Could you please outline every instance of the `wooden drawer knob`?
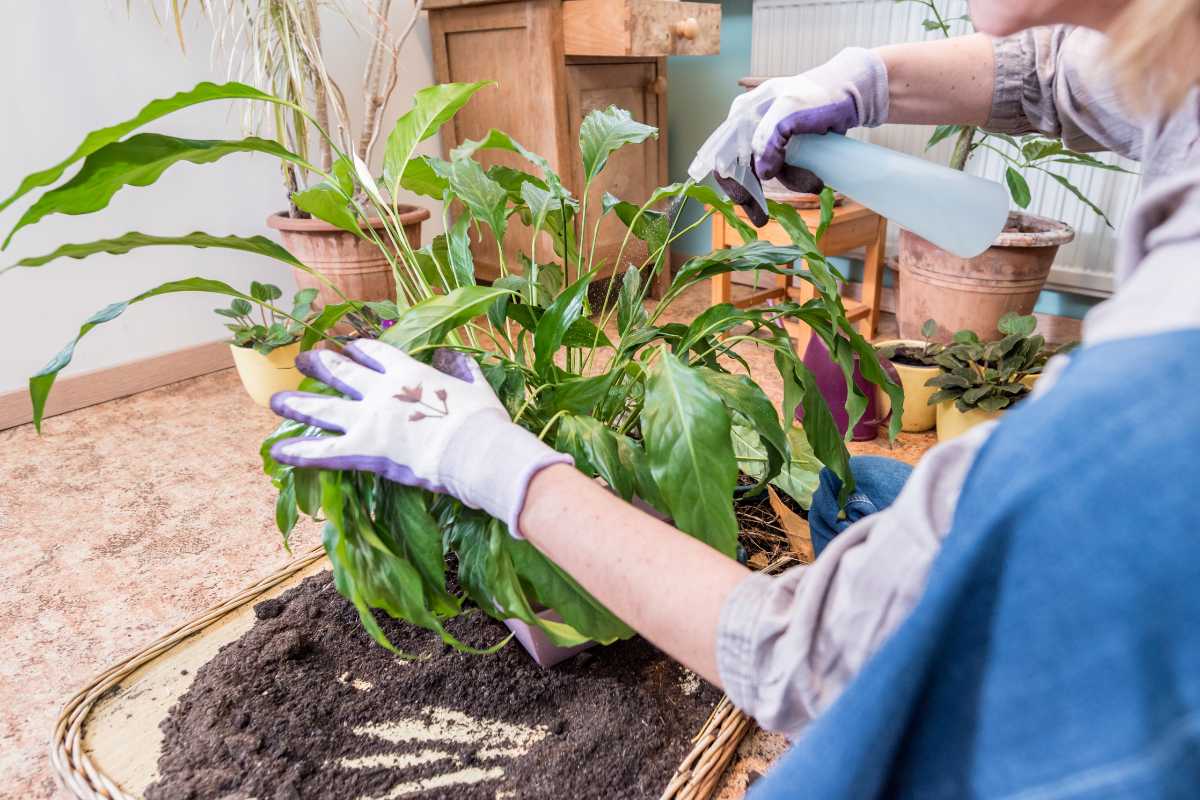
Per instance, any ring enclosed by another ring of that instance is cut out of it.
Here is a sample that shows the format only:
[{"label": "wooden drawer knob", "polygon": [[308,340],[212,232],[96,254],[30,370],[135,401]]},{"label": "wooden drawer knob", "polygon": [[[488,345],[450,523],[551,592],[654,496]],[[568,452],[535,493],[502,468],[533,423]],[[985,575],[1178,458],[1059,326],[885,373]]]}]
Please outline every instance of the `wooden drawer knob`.
[{"label": "wooden drawer knob", "polygon": [[654,80],[649,82],[648,85],[649,90],[655,94],[655,95],[662,96],[666,94],[668,89],[668,81],[666,75],[659,75]]},{"label": "wooden drawer knob", "polygon": [[695,17],[689,17],[675,23],[671,26],[672,32],[675,36],[689,40],[695,40],[699,33],[699,24]]}]

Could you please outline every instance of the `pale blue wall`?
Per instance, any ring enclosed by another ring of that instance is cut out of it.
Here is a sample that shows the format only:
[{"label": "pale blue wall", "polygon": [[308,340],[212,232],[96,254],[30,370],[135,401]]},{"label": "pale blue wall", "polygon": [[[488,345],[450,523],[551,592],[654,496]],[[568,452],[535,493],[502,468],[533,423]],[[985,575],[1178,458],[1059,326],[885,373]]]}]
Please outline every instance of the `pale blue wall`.
[{"label": "pale blue wall", "polygon": [[[696,152],[712,130],[723,121],[733,98],[742,90],[736,82],[750,73],[751,0],[723,0],[722,8],[721,54],[716,56],[702,57],[677,57],[669,59],[668,115],[669,119],[669,173],[671,181],[685,180],[687,168]],[[711,235],[710,225],[705,224],[678,241],[674,248],[679,252],[691,255],[706,253],[710,249]],[[690,203],[681,227],[696,219],[698,210]]]}]

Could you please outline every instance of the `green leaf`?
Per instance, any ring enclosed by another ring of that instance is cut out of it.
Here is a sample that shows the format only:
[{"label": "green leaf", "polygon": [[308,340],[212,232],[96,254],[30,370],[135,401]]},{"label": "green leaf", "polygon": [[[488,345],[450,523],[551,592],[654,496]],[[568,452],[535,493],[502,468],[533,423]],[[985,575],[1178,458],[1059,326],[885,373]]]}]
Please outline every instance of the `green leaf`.
[{"label": "green leaf", "polygon": [[688,367],[664,347],[660,347],[657,360],[649,367],[641,425],[651,474],[669,509],[676,526],[730,557],[736,549],[737,527],[732,505],[737,469],[730,438],[730,417],[722,402],[696,371]]},{"label": "green leaf", "polygon": [[401,187],[411,192],[429,197],[441,201],[449,187],[449,183],[445,176],[449,173],[449,163],[440,159],[430,156],[416,156],[409,161],[400,182]]},{"label": "green leaf", "polygon": [[925,149],[928,150],[932,148],[942,141],[953,136],[957,136],[963,130],[963,126],[959,125],[937,125],[926,144]]},{"label": "green leaf", "polygon": [[1002,334],[1023,337],[1031,335],[1037,327],[1037,318],[1033,315],[1021,315],[1011,311],[1004,314],[998,322],[997,328]]},{"label": "green leaf", "polygon": [[545,158],[527,149],[505,132],[492,128],[482,140],[467,140],[453,150],[450,155],[452,161],[473,157],[475,153],[482,149],[496,149],[516,153],[540,169],[553,195],[560,196],[565,194],[560,178]]},{"label": "green leaf", "polygon": [[307,189],[293,193],[291,199],[298,208],[321,220],[360,237],[366,238],[358,223],[358,216],[350,202],[354,192],[354,167],[346,158],[340,158],[331,166],[331,174],[335,180],[324,180]]},{"label": "green leaf", "polygon": [[1080,189],[1064,176],[1044,170],[1042,170],[1070,192],[1079,200],[1089,207],[1093,212],[1100,216],[1108,227],[1113,227],[1109,219],[1099,207],[1084,195]]},{"label": "green leaf", "polygon": [[587,416],[565,415],[559,419],[555,449],[573,456],[578,467],[588,474],[601,477],[622,498],[627,501],[632,499],[634,491],[634,475],[621,461],[617,434],[592,417]]},{"label": "green leaf", "polygon": [[446,295],[438,295],[424,300],[404,310],[398,320],[381,335],[381,340],[404,350],[429,343],[438,343],[446,333],[485,313],[495,300],[502,295],[512,293],[504,289],[478,286],[459,287]]},{"label": "green leaf", "polygon": [[497,298],[487,312],[490,321],[497,329],[502,328],[508,315],[509,304],[514,298],[519,299],[526,286],[524,277],[517,275],[507,275],[494,280],[492,287],[509,291]]},{"label": "green leaf", "polygon": [[598,405],[606,399],[614,381],[614,374],[601,374],[599,375],[571,378],[556,384],[551,384],[548,391],[544,392],[549,413],[564,411],[583,416],[593,416]]},{"label": "green leaf", "polygon": [[672,292],[678,291],[701,280],[729,272],[739,272],[761,269],[780,274],[798,274],[799,270],[793,269],[791,265],[806,255],[796,247],[775,245],[765,241],[753,241],[738,247],[716,250],[709,254],[692,258],[683,264],[672,283]]},{"label": "green leaf", "polygon": [[793,425],[787,433],[790,455],[779,475],[770,481],[773,485],[782,490],[805,509],[810,508],[813,493],[817,487],[823,465],[814,453],[803,429],[799,426]]},{"label": "green leaf", "polygon": [[651,137],[657,138],[658,132],[656,128],[635,121],[628,111],[611,106],[603,110],[595,110],[588,114],[581,124],[579,139],[585,182],[590,182],[605,166],[610,155],[624,145],[640,143]]},{"label": "green leaf", "polygon": [[986,411],[993,412],[1001,410],[1009,406],[1012,402],[1012,398],[1005,396],[995,396],[985,398],[979,401],[978,407]]},{"label": "green leaf", "polygon": [[635,237],[646,243],[651,255],[656,254],[666,243],[670,230],[669,221],[664,213],[647,209],[639,214],[640,208],[635,204],[621,200],[606,192],[602,197],[602,212],[615,211],[616,215],[632,232]]},{"label": "green leaf", "polygon": [[701,367],[694,370],[704,382],[721,400],[730,411],[740,415],[751,423],[756,434],[762,441],[768,455],[767,467],[760,479],[760,485],[778,475],[788,455],[789,448],[787,439],[774,404],[761,387],[747,376],[720,372]]},{"label": "green leaf", "polygon": [[231,309],[237,314],[243,317],[248,316],[253,310],[252,302],[239,298],[232,300]]},{"label": "green leaf", "polygon": [[454,197],[465,205],[473,218],[485,223],[492,229],[498,241],[503,241],[507,224],[508,194],[502,186],[488,176],[477,162],[469,159],[461,159],[452,163],[448,175],[449,184]]},{"label": "green leaf", "polygon": [[1012,199],[1016,204],[1022,208],[1027,208],[1031,200],[1030,190],[1024,177],[1012,167],[1010,166],[1006,168],[1005,176]]},{"label": "green leaf", "polygon": [[7,236],[0,249],[5,249],[17,231],[52,214],[78,215],[91,213],[105,208],[116,193],[125,186],[147,186],[153,183],[172,165],[182,162],[201,164],[212,163],[230,154],[246,152],[263,152],[289,162],[304,164],[302,159],[273,141],[253,137],[237,141],[183,139],[154,133],[145,133],[104,146],[87,157],[79,171],[66,183],[43,194],[22,216]]},{"label": "green leaf", "polygon": [[186,292],[205,292],[250,300],[253,299],[223,282],[199,277],[192,278],[168,282],[140,294],[126,301],[110,304],[87,319],[72,340],[40,371],[29,379],[29,388],[33,409],[33,420],[36,428],[39,432],[47,398],[59,372],[71,363],[77,342],[97,326],[117,318],[131,305],[161,295]]},{"label": "green leaf", "polygon": [[586,348],[590,349],[603,347],[611,349],[616,349],[609,337],[590,320],[585,317],[580,317],[569,326],[562,340],[562,347]]},{"label": "green leaf", "polygon": [[325,305],[315,319],[309,321],[301,338],[301,351],[308,351],[335,325],[347,314],[357,310],[358,304],[351,301],[344,303]]},{"label": "green leaf", "polygon": [[421,578],[428,604],[435,613],[443,615],[455,614],[459,609],[459,602],[447,592],[445,580],[446,566],[444,557],[442,532],[427,508],[428,494],[420,490],[385,480],[380,480],[376,488],[377,506],[376,521],[402,549],[402,555],[415,567]]},{"label": "green leaf", "polygon": [[412,108],[398,119],[387,139],[384,157],[384,179],[395,196],[410,163],[416,154],[416,148],[423,141],[431,137],[465,105],[475,93],[484,87],[490,85],[490,81],[470,83],[453,83],[430,86],[417,92],[414,96]]},{"label": "green leaf", "polygon": [[815,234],[815,239],[819,240],[822,238],[832,222],[836,203],[836,195],[831,187],[826,186],[822,190],[819,196],[821,212],[818,229]]},{"label": "green leaf", "polygon": [[849,466],[849,452],[811,371],[795,356],[776,349],[775,356],[776,365],[784,383],[784,402],[782,410],[784,419],[793,419],[797,405],[804,408],[804,433],[816,457],[842,481],[842,489],[839,495],[839,504],[843,506],[855,487],[854,478]]},{"label": "green leaf", "polygon": [[581,277],[561,293],[549,306],[538,322],[534,337],[534,369],[540,374],[546,374],[563,342],[565,335],[574,322],[581,317],[588,287],[593,274],[589,272]]},{"label": "green leaf", "polygon": [[57,164],[25,177],[14,193],[0,203],[0,212],[34,188],[54,183],[70,165],[88,156],[149,122],[156,120],[180,109],[215,100],[234,99],[257,100],[280,104],[281,100],[245,84],[234,82],[222,84],[202,82],[190,90],[178,93],[170,97],[153,100],[141,109],[135,116],[117,124],[90,132],[69,156]]},{"label": "green leaf", "polygon": [[97,253],[124,254],[138,248],[154,246],[189,246],[199,248],[221,248],[253,253],[276,259],[307,272],[312,271],[277,243],[263,236],[244,237],[232,236],[216,236],[198,231],[180,236],[154,236],[136,232],[130,232],[118,237],[85,243],[66,244],[45,255],[21,259],[0,272],[19,267],[39,267],[53,260],[64,257],[82,259]]},{"label": "green leaf", "polygon": [[641,300],[641,279],[639,270],[632,263],[627,269],[623,277],[618,299],[618,332],[622,337],[632,328],[640,327],[646,323],[647,319],[646,312]]},{"label": "green leaf", "polygon": [[929,319],[924,322],[921,329],[921,334],[924,339],[929,340],[937,333],[938,326],[935,320]]},{"label": "green leaf", "polygon": [[275,515],[276,524],[286,543],[298,519],[297,502],[293,475],[290,470],[283,474],[279,488],[279,493],[276,500]]},{"label": "green leaf", "polygon": [[658,189],[653,192],[647,204],[653,205],[669,198],[685,197],[695,200],[722,215],[726,223],[737,230],[744,243],[757,240],[757,231],[738,215],[734,204],[708,184],[697,184],[689,181],[670,185]]}]

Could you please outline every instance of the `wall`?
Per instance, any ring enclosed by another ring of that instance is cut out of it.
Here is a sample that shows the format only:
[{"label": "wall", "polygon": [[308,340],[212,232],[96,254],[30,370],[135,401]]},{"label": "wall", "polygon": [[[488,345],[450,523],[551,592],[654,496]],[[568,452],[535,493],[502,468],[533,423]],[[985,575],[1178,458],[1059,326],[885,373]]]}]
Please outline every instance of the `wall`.
[{"label": "wall", "polygon": [[[721,54],[716,56],[702,57],[677,57],[669,59],[669,173],[671,182],[687,179],[687,169],[698,149],[709,135],[725,118],[732,100],[742,91],[736,81],[750,74],[751,56],[751,0],[723,0],[722,9]],[[711,227],[707,222],[679,240],[675,245],[676,252],[689,255],[707,253],[711,248]],[[699,213],[694,203],[688,203],[680,227],[695,221]]]},{"label": "wall", "polygon": [[[58,3],[6,3],[0,34],[0,60],[8,79],[0,83],[0,108],[4,108],[0,139],[0,192],[6,197],[24,175],[62,160],[88,131],[129,117],[151,98],[166,96],[204,80],[224,80],[224,66],[210,61],[210,39],[203,24],[188,26],[188,52],[183,56],[172,29],[155,24],[147,3],[135,2],[127,16],[124,3],[74,2],[68,12]],[[272,282],[294,292],[289,269],[264,259],[227,251],[151,247],[122,256],[97,255],[83,261],[59,260],[39,269],[19,269],[0,276],[0,309],[8,335],[0,350],[0,392],[18,388],[65,344],[82,320],[104,306],[168,280],[203,274],[244,288],[253,279]],[[66,242],[85,242],[134,230],[158,234],[203,231],[246,236],[266,233],[265,217],[285,204],[276,163],[261,156],[235,155],[213,165],[173,166],[152,188],[125,188],[102,213],[80,217],[55,216],[19,233],[0,259],[0,267],[22,257],[45,253]],[[83,339],[67,374],[111,366],[221,338],[226,334],[212,310],[218,301],[204,295],[174,295],[141,303]],[[198,138],[241,138],[239,108],[215,103],[194,108],[150,125],[149,130]],[[324,25],[330,65],[355,109],[361,106],[357,88],[365,59],[366,43],[337,18],[329,18]],[[432,82],[427,25],[421,24],[409,43],[388,122],[407,106],[413,91]],[[6,233],[30,202],[29,198],[0,214],[0,225]],[[394,24],[402,24],[407,4],[399,3]],[[437,139],[425,143],[426,152],[437,152]]]}]

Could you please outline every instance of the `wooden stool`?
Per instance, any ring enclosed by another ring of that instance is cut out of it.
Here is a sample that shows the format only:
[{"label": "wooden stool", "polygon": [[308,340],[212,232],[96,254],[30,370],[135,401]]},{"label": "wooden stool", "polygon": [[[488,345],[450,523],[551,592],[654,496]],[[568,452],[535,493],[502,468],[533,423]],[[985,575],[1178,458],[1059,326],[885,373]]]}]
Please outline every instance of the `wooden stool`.
[{"label": "wooden stool", "polygon": [[[884,265],[884,255],[887,220],[864,206],[847,199],[844,204],[836,207],[830,225],[818,242],[819,249],[828,256],[840,254],[865,246],[863,288],[862,301],[844,298],[848,320],[858,323],[859,332],[868,340],[874,337],[878,322]],[[792,276],[771,275],[775,287],[759,291],[737,300],[732,299],[732,274],[726,273],[711,278],[712,304],[731,303],[740,309],[755,306],[773,299],[792,299],[802,303],[815,297],[815,289],[806,281],[797,281],[798,285],[792,286]],[[741,236],[720,214],[712,217],[713,249],[730,248],[742,244]],[[757,231],[759,238],[772,244],[791,245],[792,241],[782,226],[773,220]],[[797,351],[803,353],[812,330],[806,324],[786,324],[796,341]],[[812,231],[816,231],[820,221],[820,209],[801,208],[797,211]],[[748,221],[744,210],[737,208],[738,217]]]}]

